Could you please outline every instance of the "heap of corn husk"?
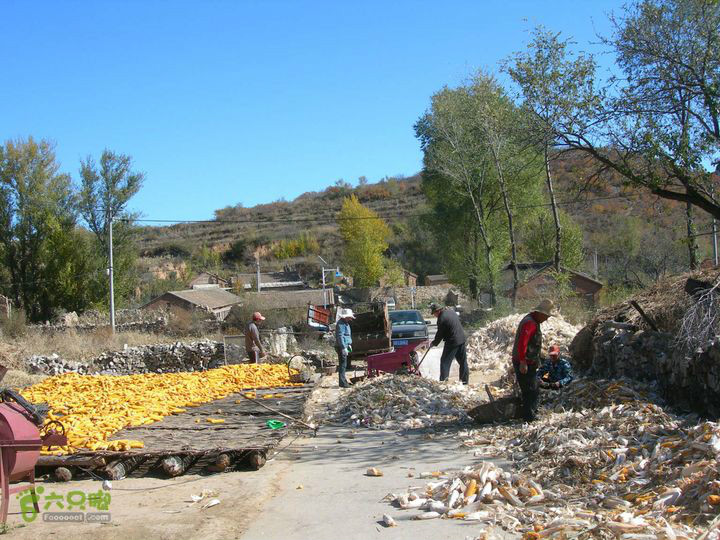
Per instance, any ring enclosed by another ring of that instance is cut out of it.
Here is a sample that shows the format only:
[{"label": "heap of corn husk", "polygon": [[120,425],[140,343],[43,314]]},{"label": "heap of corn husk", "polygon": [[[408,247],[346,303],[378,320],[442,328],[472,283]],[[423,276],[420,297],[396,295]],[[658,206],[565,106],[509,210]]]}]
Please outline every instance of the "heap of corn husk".
[{"label": "heap of corn husk", "polygon": [[[451,493],[439,492],[441,501],[448,508],[442,515],[482,521],[526,534],[527,538],[550,538],[556,535],[609,538],[613,536],[633,540],[694,538],[720,512],[720,424],[669,414],[653,402],[650,389],[624,380],[614,381],[579,379],[562,391],[547,398],[547,407],[534,424],[496,425],[463,433],[465,446],[477,447],[476,456],[513,460],[513,473],[498,471],[477,479],[478,471],[485,475],[488,465],[483,463],[449,479],[442,486],[451,486],[457,492],[475,477],[480,495],[473,501],[456,495],[452,506]],[[437,501],[434,491],[440,487],[430,483],[434,495],[423,495]]]},{"label": "heap of corn husk", "polygon": [[[509,366],[516,332],[520,322],[525,314],[514,314],[494,321],[482,328],[472,333],[468,338],[467,342],[468,360],[470,368],[487,372],[496,371],[502,375]],[[570,343],[580,329],[564,320],[561,315],[549,319],[542,324],[543,341],[546,345],[557,344],[565,354]]]},{"label": "heap of corn husk", "polygon": [[525,540],[537,540],[547,538],[619,538],[625,540],[678,540],[695,538],[701,529],[674,519],[672,511],[660,511],[652,509],[648,512],[635,512],[630,501],[614,496],[601,496],[593,498],[565,489],[551,489],[529,475],[505,471],[491,462],[481,461],[478,465],[466,468],[458,473],[445,474],[439,471],[431,474],[435,478],[424,486],[411,488],[406,493],[386,495],[385,499],[401,509],[415,512],[414,519],[421,520],[444,518],[478,523],[485,528],[481,538],[488,538],[487,529],[500,528],[512,533],[522,533]]},{"label": "heap of corn husk", "polygon": [[351,390],[341,398],[332,414],[335,420],[345,423],[377,427],[394,428],[421,428],[444,422],[470,422],[466,410],[479,399],[477,390],[459,383],[439,382],[414,376],[385,375],[356,384]]}]

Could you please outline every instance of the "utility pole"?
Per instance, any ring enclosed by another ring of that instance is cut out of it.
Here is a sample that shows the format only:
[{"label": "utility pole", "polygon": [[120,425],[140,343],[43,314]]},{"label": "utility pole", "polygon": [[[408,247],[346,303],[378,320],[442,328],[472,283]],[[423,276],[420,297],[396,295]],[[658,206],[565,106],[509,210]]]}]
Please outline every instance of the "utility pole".
[{"label": "utility pole", "polygon": [[260,256],[256,257],[256,286],[257,292],[261,292],[261,285],[260,266],[259,257]]},{"label": "utility pole", "polygon": [[113,218],[111,214],[108,218],[109,242],[108,251],[109,249],[109,266],[108,270],[109,280],[110,304],[110,316],[111,330],[114,335],[115,331],[115,316],[114,293],[113,257]]},{"label": "utility pole", "polygon": [[322,282],[323,298],[323,302],[324,306],[327,306],[328,302],[327,301],[326,288],[325,269],[326,268],[322,267]]},{"label": "utility pole", "polygon": [[322,280],[323,300],[324,306],[328,306],[326,288],[325,270],[325,266],[323,266],[328,264],[321,256],[317,255],[317,257],[321,260],[323,264],[322,269]]}]

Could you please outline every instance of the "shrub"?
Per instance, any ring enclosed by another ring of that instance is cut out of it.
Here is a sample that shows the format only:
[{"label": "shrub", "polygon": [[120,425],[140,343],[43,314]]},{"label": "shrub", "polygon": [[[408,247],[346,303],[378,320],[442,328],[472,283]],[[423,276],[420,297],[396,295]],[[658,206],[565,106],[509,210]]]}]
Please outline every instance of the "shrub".
[{"label": "shrub", "polygon": [[2,327],[3,333],[7,336],[14,339],[26,335],[27,332],[26,319],[24,310],[18,309],[11,311],[10,317],[9,317],[3,322]]}]

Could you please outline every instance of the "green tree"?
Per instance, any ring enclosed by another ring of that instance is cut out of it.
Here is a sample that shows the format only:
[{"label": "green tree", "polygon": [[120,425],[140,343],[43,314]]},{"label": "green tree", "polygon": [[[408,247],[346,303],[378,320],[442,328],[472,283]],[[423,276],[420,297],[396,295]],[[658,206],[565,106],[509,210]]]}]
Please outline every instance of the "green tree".
[{"label": "green tree", "polygon": [[[576,103],[585,120],[571,129],[561,128],[555,133],[563,146],[581,151],[595,159],[602,168],[617,171],[628,184],[650,190],[656,196],[691,204],[720,219],[720,202],[716,195],[717,180],[713,177],[711,163],[717,163],[720,152],[720,2],[709,0],[641,0],[627,4],[620,16],[610,16],[614,33],[603,41],[613,52],[621,74],[606,83],[604,92],[591,91],[597,96],[590,106],[581,100]],[[589,90],[598,86],[596,72],[592,69],[577,79],[577,84]],[[560,103],[564,98],[557,91],[553,99]]]},{"label": "green tree", "polygon": [[[127,203],[141,188],[145,174],[132,170],[132,157],[122,154],[117,154],[107,149],[102,152],[98,165],[90,155],[81,162],[80,175],[79,210],[88,227],[95,237],[97,255],[101,265],[107,267],[108,261],[109,235],[110,220],[113,220],[113,270],[116,296],[119,300],[128,299],[136,287],[135,263],[137,251],[133,241],[134,228],[132,224],[133,215],[127,211]],[[109,285],[106,279],[102,278],[95,281],[97,296],[103,305],[107,305],[109,298]]]},{"label": "green tree", "polygon": [[[554,222],[552,214],[546,210],[533,213],[524,225],[525,229],[523,247],[524,254],[527,259],[534,262],[552,261],[556,252],[555,245],[556,240]],[[583,266],[585,258],[583,247],[583,232],[581,227],[573,221],[571,217],[560,209],[558,215],[561,225],[561,250],[562,256],[561,265],[571,269],[579,269]]]},{"label": "green tree", "polygon": [[87,307],[89,299],[82,285],[95,276],[89,275],[91,267],[83,235],[76,228],[75,200],[69,175],[60,173],[52,144],[45,140],[37,141],[31,138],[6,141],[0,148],[0,251],[3,267],[12,282],[2,284],[3,293],[12,298],[16,305],[22,307],[30,320],[37,321],[51,318],[56,308],[81,310]]},{"label": "green tree", "polygon": [[[494,240],[496,227],[498,223],[498,213],[501,209],[498,185],[493,178],[492,159],[477,131],[473,121],[476,111],[476,104],[468,87],[452,89],[446,87],[432,96],[430,110],[419,119],[415,126],[416,135],[420,141],[424,156],[423,183],[431,195],[430,199],[437,211],[443,213],[450,208],[460,206],[468,207],[476,221],[472,229],[481,243],[482,267],[476,263],[469,267],[468,287],[473,297],[477,298],[480,292],[480,283],[485,282],[493,304],[495,303],[497,272],[499,268],[497,257],[499,249]],[[456,203],[449,201],[443,207],[440,201],[447,198],[456,199]],[[448,217],[457,221],[458,215]]]},{"label": "green tree", "polygon": [[354,194],[344,199],[341,209],[337,217],[341,236],[344,242],[344,263],[349,273],[353,276],[355,285],[363,287],[375,286],[385,271],[383,252],[387,249],[390,230],[386,224],[375,212],[361,204]]},{"label": "green tree", "polygon": [[472,97],[477,102],[475,119],[478,134],[489,152],[502,198],[510,247],[510,268],[513,274],[513,285],[511,295],[511,303],[514,308],[519,282],[517,265],[518,259],[518,247],[516,239],[516,220],[513,209],[515,203],[527,204],[537,198],[539,178],[532,163],[537,160],[537,152],[523,143],[524,128],[527,124],[526,111],[517,108],[507,96],[494,77],[480,71],[473,78],[471,82]]},{"label": "green tree", "polygon": [[504,67],[519,88],[523,106],[528,111],[527,138],[528,142],[537,146],[542,152],[546,182],[555,229],[554,266],[557,273],[562,259],[562,225],[556,201],[551,166],[554,155],[551,149],[559,144],[559,133],[565,133],[574,128],[581,117],[577,113],[589,107],[595,97],[584,85],[596,68],[592,57],[581,54],[571,58],[567,52],[570,42],[541,27],[537,27],[527,50],[516,53]]}]

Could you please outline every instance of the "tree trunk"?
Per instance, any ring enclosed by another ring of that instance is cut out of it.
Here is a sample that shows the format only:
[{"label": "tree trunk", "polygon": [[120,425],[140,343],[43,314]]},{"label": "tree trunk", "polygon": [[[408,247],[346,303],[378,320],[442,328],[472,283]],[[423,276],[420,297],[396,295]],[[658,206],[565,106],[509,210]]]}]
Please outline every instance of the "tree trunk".
[{"label": "tree trunk", "polygon": [[698,267],[698,246],[693,214],[693,207],[691,203],[687,201],[686,206],[687,234],[687,238],[689,254],[689,264],[691,270],[696,270]]},{"label": "tree trunk", "polygon": [[485,257],[488,274],[489,286],[489,292],[491,299],[491,306],[496,306],[496,298],[494,274],[492,270],[492,248],[489,242],[485,228],[482,214],[482,210],[478,205],[469,183],[467,186],[469,195],[475,211],[478,224],[478,227],[483,244],[485,253]]},{"label": "tree trunk", "polygon": [[555,233],[556,239],[554,257],[554,265],[555,271],[560,272],[561,250],[561,228],[557,206],[554,193],[551,171],[550,166],[548,146],[545,144],[544,157],[546,178],[547,184],[555,227]]},{"label": "tree trunk", "polygon": [[503,201],[508,221],[508,229],[511,246],[511,260],[510,265],[513,275],[513,286],[511,296],[511,305],[513,309],[515,308],[519,281],[517,266],[517,252],[514,232],[513,217],[503,171],[497,152],[494,147],[492,150],[500,184]]}]

